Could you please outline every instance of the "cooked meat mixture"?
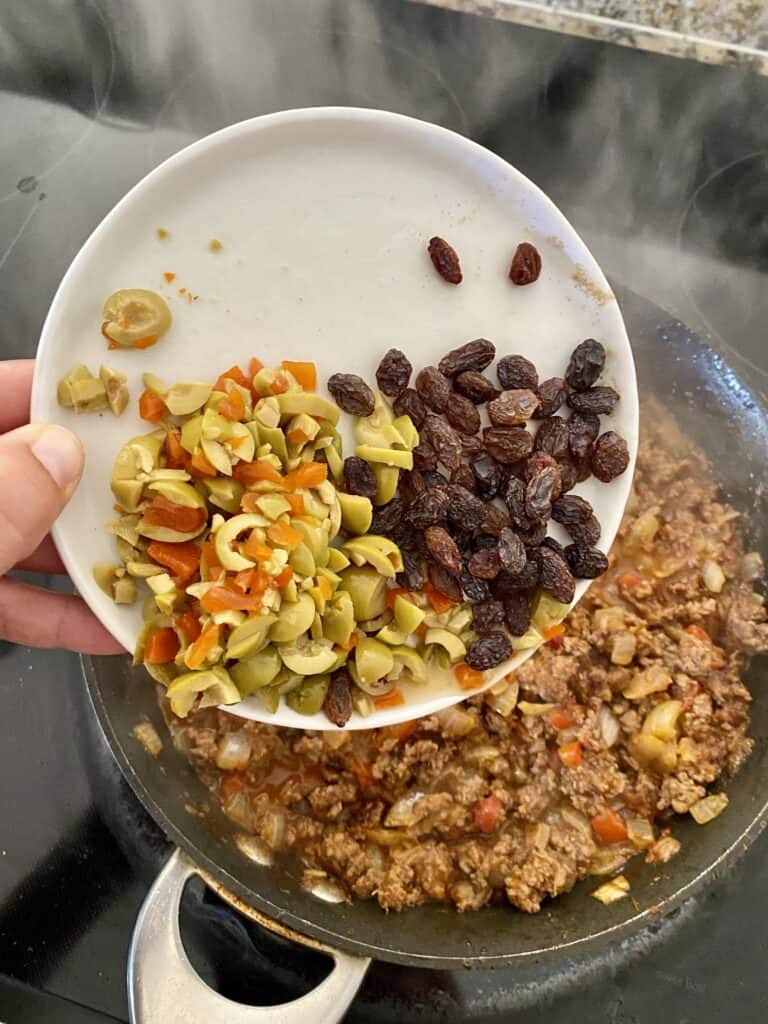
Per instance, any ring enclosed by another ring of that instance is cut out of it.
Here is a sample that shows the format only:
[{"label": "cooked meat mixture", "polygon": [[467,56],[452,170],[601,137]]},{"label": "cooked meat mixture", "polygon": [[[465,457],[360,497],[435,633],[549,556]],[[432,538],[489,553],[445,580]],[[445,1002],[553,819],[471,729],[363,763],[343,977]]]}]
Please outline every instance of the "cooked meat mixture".
[{"label": "cooked meat mixture", "polygon": [[643,850],[648,861],[668,859],[679,846],[668,832],[675,815],[690,812],[704,822],[724,808],[725,796],[707,796],[711,787],[738,769],[753,745],[747,734],[750,695],[741,678],[749,655],[768,649],[768,626],[762,600],[753,592],[757,556],[743,556],[735,511],[720,501],[705,459],[655,410],[646,412],[633,496],[606,573],[567,620],[564,630],[494,691],[425,719],[369,732],[299,732],[251,722],[211,709],[170,722],[174,738],[231,818],[274,850],[299,852],[307,868],[306,885],[326,876],[339,881],[350,896],[376,899],[384,909],[395,910],[429,901],[446,901],[465,911],[502,897],[523,911],[536,912],[544,899],[568,890],[584,875],[615,873],[628,858]]}]

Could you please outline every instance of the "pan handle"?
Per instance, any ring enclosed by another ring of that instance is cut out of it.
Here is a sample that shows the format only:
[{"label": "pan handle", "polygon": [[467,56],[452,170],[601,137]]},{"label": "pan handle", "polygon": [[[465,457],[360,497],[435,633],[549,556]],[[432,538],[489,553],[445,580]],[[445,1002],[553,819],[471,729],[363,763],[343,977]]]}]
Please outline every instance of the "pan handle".
[{"label": "pan handle", "polygon": [[187,957],[181,938],[179,924],[180,901],[187,881],[197,873],[195,866],[177,849],[170,857],[148,893],[137,918],[129,951],[127,975],[130,1024],[262,1024],[306,1024],[317,1020],[328,1024],[338,1024],[354,998],[371,961],[321,946],[334,960],[334,968],[316,989],[292,1002],[270,1007],[252,1007],[233,1002],[212,990],[199,976]]}]

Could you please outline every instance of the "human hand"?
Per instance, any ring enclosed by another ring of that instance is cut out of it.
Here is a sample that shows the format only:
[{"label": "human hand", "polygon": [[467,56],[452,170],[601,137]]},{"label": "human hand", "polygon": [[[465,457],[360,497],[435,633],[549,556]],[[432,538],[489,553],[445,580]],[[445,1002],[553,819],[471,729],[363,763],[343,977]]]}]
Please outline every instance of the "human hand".
[{"label": "human hand", "polygon": [[4,576],[13,568],[39,573],[67,574],[48,531],[74,492],[83,471],[84,451],[75,435],[59,425],[29,424],[29,406],[34,360],[0,361],[0,578],[0,638],[24,645],[47,648],[57,647],[85,653],[104,654],[122,653],[123,649],[98,621],[79,597],[51,592]]}]

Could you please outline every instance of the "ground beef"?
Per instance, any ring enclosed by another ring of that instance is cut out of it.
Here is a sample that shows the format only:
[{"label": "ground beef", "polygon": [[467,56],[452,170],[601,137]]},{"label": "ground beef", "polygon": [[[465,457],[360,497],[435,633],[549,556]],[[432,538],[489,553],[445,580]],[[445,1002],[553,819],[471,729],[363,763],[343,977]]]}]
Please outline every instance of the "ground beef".
[{"label": "ground beef", "polygon": [[[501,897],[530,913],[589,874],[614,871],[638,849],[629,841],[605,846],[591,820],[608,808],[619,814],[630,829],[651,822],[657,835],[743,762],[753,744],[747,735],[750,695],[742,679],[749,655],[768,649],[768,625],[762,599],[738,577],[742,555],[736,513],[721,501],[703,457],[656,408],[646,409],[633,493],[606,572],[569,617],[565,635],[554,639],[518,670],[509,684],[528,705],[555,705],[555,712],[524,714],[493,692],[470,699],[465,705],[401,726],[358,732],[304,733],[243,720],[212,709],[194,712],[183,722],[167,715],[174,739],[233,820],[280,851],[298,852],[306,865],[308,886],[321,874],[340,882],[350,897],[375,899],[388,911],[430,901],[448,902],[464,912]],[[665,767],[645,761],[637,745],[650,710],[668,699],[681,704]],[[241,729],[251,742],[249,762],[236,771],[221,770],[216,761],[224,734]],[[641,673],[663,670],[666,690],[632,697],[632,684]],[[721,566],[727,581],[720,594],[707,591],[701,569],[707,559]],[[628,639],[634,652],[628,664],[614,662],[614,648]],[[576,743],[581,763],[564,764],[560,751]]]}]

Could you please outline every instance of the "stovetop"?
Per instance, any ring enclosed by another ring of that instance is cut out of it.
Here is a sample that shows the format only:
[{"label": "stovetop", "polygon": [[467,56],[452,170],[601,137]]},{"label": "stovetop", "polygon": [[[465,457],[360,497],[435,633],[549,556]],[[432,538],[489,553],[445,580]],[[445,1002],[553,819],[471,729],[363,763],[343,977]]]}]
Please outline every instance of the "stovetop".
[{"label": "stovetop", "polygon": [[[179,2],[6,0],[0,7],[0,351],[4,358],[31,355],[55,287],[81,243],[116,200],[150,168],[191,140],[234,121],[284,107],[324,104],[377,105],[432,120],[463,132],[502,154],[544,188],[572,220],[608,273],[669,310],[709,338],[756,386],[765,390],[768,245],[767,80],[726,68],[712,68],[393,0],[236,0]],[[169,846],[124,784],[94,725],[76,657],[0,644],[0,1022],[70,1024],[126,1020],[125,967],[133,920]],[[727,876],[651,931],[593,958],[499,972],[442,973],[375,964],[347,1019],[352,1022],[566,1021],[647,1022],[756,1022],[767,1017],[764,967],[768,944],[764,907],[768,892],[768,840],[764,836]],[[323,957],[298,950],[241,919],[200,886],[191,885],[184,900],[183,929],[189,955],[207,979],[231,998],[278,1003],[308,989],[327,970]]]}]

